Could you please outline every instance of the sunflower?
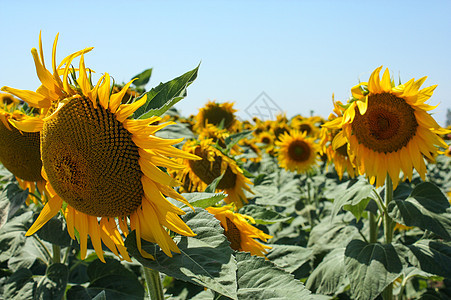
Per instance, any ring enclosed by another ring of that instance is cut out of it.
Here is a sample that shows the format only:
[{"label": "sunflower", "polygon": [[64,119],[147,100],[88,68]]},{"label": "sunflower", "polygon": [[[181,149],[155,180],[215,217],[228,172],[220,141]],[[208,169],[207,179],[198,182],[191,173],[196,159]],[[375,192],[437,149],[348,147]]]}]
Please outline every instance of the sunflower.
[{"label": "sunflower", "polygon": [[[321,130],[320,153],[327,155],[327,160],[333,163],[340,180],[341,180],[346,170],[350,178],[354,178],[357,173],[354,165],[349,155],[347,150],[348,144],[346,143],[335,149],[334,148],[332,142],[334,138],[341,130],[334,129],[330,129],[323,125]],[[333,95],[334,114],[329,115],[329,122],[337,119],[341,121],[344,109],[342,103],[339,101],[335,101]]]},{"label": "sunflower", "polygon": [[216,126],[220,126],[222,124],[224,128],[231,132],[235,131],[237,123],[237,120],[234,113],[238,110],[233,108],[234,103],[227,102],[223,103],[217,103],[213,101],[209,101],[205,106],[201,108],[196,116],[196,123],[194,126],[194,130],[199,130],[207,126],[207,124],[212,124]]},{"label": "sunflower", "polygon": [[388,69],[386,69],[381,80],[379,76],[382,66],[372,73],[368,83],[361,83],[351,89],[352,97],[343,115],[342,122],[332,121],[331,128],[343,129],[335,137],[333,142],[335,150],[346,143],[349,143],[348,151],[351,156],[355,156],[355,162],[361,175],[366,174],[371,184],[376,183],[376,187],[382,186],[388,173],[392,180],[394,189],[398,185],[400,170],[411,181],[414,167],[417,170],[422,179],[425,180],[426,167],[424,157],[432,160],[438,154],[438,147],[447,147],[446,143],[440,138],[439,134],[446,133],[427,112],[435,108],[424,103],[431,97],[436,85],[419,90],[426,79],[426,76],[418,80],[412,79],[405,83],[397,86],[391,81]]},{"label": "sunflower", "polygon": [[317,122],[316,118],[293,118],[291,121],[291,128],[292,128],[299,131],[300,132],[306,132],[307,136],[315,137],[319,137],[320,131],[316,125],[315,123]]},{"label": "sunflower", "polygon": [[0,109],[0,141],[0,161],[6,169],[10,171],[15,177],[20,187],[24,190],[28,188],[29,194],[26,200],[27,206],[32,200],[36,205],[39,199],[33,196],[37,189],[40,194],[44,191],[45,182],[41,174],[42,163],[40,156],[40,136],[39,132],[27,133],[29,132],[22,132],[15,128],[10,120],[26,117],[24,112],[17,110],[17,106],[18,100],[10,95],[6,94],[1,94],[5,107]]},{"label": "sunflower", "polygon": [[[128,234],[128,225],[136,232],[138,249],[144,257],[153,258],[141,249],[141,238],[158,244],[169,257],[173,252],[181,252],[168,234],[167,229],[188,236],[196,235],[178,216],[185,213],[169,202],[163,195],[169,196],[190,206],[186,200],[171,188],[178,183],[158,167],[181,167],[168,157],[192,159],[196,157],[171,146],[182,139],[168,140],[155,137],[154,133],[168,124],[152,125],[160,117],[138,120],[129,119],[130,115],[146,102],[146,96],[130,104],[120,104],[131,82],[127,83],[120,92],[111,94],[110,77],[106,72],[94,87],[90,82],[84,62],[84,54],[93,48],[88,48],[77,52],[65,58],[60,65],[56,65],[56,53],[57,36],[54,43],[52,56],[53,74],[45,68],[41,38],[39,39],[40,55],[32,48],[37,73],[42,83],[36,92],[15,89],[7,87],[2,88],[46,112],[45,118],[29,118],[12,122],[21,131],[41,133],[42,174],[46,180],[50,198],[37,219],[25,235],[32,235],[61,210],[66,218],[68,231],[73,240],[78,235],[82,260],[86,256],[88,234],[100,260],[104,261],[102,242],[114,253],[123,259],[130,260],[122,238]],[[80,55],[79,74],[74,86],[69,83],[69,74],[72,60]]]},{"label": "sunflower", "polygon": [[227,203],[234,203],[238,210],[248,201],[243,190],[251,191],[248,185],[252,185],[252,182],[244,176],[242,169],[238,167],[237,163],[232,159],[222,153],[221,151],[214,147],[214,143],[212,139],[205,139],[199,142],[194,140],[186,142],[182,149],[203,159],[195,161],[184,159],[185,168],[179,171],[176,178],[183,183],[184,189],[189,192],[196,191],[204,191],[208,184],[212,183],[214,179],[224,174],[217,186],[218,190],[226,192],[227,196],[224,200]]},{"label": "sunflower", "polygon": [[249,221],[255,225],[255,220],[249,216],[233,212],[232,204],[227,206],[219,207],[210,207],[205,210],[215,216],[215,218],[219,220],[221,225],[224,229],[224,234],[230,242],[230,247],[234,250],[238,251],[249,252],[253,255],[264,257],[268,249],[271,249],[271,247],[260,243],[257,239],[267,242],[272,236],[267,234],[250,224]]},{"label": "sunflower", "polygon": [[286,133],[282,136],[280,141],[276,141],[276,146],[279,146],[276,150],[280,166],[290,171],[295,171],[299,173],[303,172],[307,172],[312,169],[313,166],[317,164],[317,153],[319,152],[318,145],[314,142],[314,138],[310,138],[306,137],[306,132],[301,133],[295,130],[293,130],[288,133]]}]

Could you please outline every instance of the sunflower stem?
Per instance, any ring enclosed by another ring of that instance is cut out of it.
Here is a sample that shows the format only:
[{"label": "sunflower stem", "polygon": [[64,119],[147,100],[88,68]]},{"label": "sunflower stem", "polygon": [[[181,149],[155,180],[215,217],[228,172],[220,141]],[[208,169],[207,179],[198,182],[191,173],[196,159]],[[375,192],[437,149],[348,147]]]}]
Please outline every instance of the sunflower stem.
[{"label": "sunflower stem", "polygon": [[369,212],[369,224],[370,228],[369,237],[369,242],[372,243],[376,243],[377,241],[378,224],[377,223],[376,217],[373,213]]},{"label": "sunflower stem", "polygon": [[163,287],[161,282],[160,273],[157,271],[143,266],[144,275],[148,290],[149,296],[151,300],[164,300],[164,296]]},{"label": "sunflower stem", "polygon": [[61,247],[57,245],[53,244],[52,245],[53,255],[52,257],[53,263],[61,263]]},{"label": "sunflower stem", "polygon": [[[391,244],[393,239],[393,230],[394,228],[392,219],[386,211],[384,213],[384,226],[385,244]],[[385,207],[388,208],[389,203],[393,200],[393,183],[388,173],[385,182]],[[384,300],[393,300],[393,284],[391,283],[383,290],[383,296]]]}]

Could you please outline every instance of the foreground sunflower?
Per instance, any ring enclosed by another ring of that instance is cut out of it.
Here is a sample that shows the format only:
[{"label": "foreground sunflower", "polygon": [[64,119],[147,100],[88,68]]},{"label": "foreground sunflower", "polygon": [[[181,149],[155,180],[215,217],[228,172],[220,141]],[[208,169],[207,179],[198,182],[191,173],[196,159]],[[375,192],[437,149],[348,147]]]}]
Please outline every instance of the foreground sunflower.
[{"label": "foreground sunflower", "polygon": [[[129,119],[130,115],[146,102],[146,96],[130,104],[120,104],[131,82],[127,83],[120,92],[111,94],[110,76],[106,73],[100,79],[95,87],[90,83],[84,61],[84,54],[93,48],[88,48],[66,57],[58,67],[55,63],[57,36],[54,43],[52,56],[53,74],[45,68],[41,40],[39,57],[36,49],[32,49],[38,76],[42,83],[41,87],[35,92],[3,87],[2,89],[20,97],[31,105],[47,112],[45,118],[17,120],[13,124],[20,130],[31,132],[41,132],[41,154],[43,166],[42,173],[48,181],[49,200],[26,235],[32,235],[61,210],[66,218],[68,231],[73,240],[78,233],[82,260],[86,256],[88,234],[100,260],[104,261],[102,246],[102,242],[114,253],[123,259],[130,260],[119,227],[125,236],[128,234],[128,222],[131,229],[136,231],[138,249],[144,257],[153,258],[141,249],[141,238],[158,244],[169,257],[173,252],[181,253],[166,229],[188,236],[196,235],[178,216],[185,213],[169,202],[163,195],[169,196],[191,206],[186,200],[171,188],[178,183],[158,167],[178,167],[169,157],[192,159],[197,157],[172,147],[182,139],[168,140],[155,137],[154,133],[168,124],[149,125],[160,120],[159,116],[140,120]],[[74,87],[69,81],[69,73],[72,60],[80,55],[79,74]]]},{"label": "foreground sunflower", "polygon": [[219,220],[221,225],[224,229],[224,234],[230,242],[230,247],[234,250],[238,251],[249,252],[253,255],[265,257],[266,252],[273,247],[271,247],[260,243],[257,239],[267,242],[272,236],[267,234],[250,224],[249,221],[255,225],[255,220],[249,216],[233,212],[233,208],[232,204],[227,206],[219,207],[210,207],[205,210],[212,214]]},{"label": "foreground sunflower", "polygon": [[209,101],[205,106],[201,108],[196,116],[196,123],[194,126],[194,130],[200,130],[210,124],[214,125],[218,127],[222,124],[224,129],[226,129],[231,132],[233,132],[236,130],[238,121],[234,114],[237,110],[233,108],[233,103],[228,102],[222,103],[217,103],[213,101]]},{"label": "foreground sunflower", "polygon": [[[14,175],[19,184],[22,189],[28,189],[29,193],[29,197],[27,197],[26,202],[28,205],[32,200],[36,205],[38,202],[38,198],[31,196],[37,189],[39,193],[42,193],[45,183],[41,173],[42,164],[40,154],[40,136],[39,132],[22,132],[13,126],[12,120],[28,118],[23,112],[16,110],[17,106],[13,105],[19,103],[12,97],[3,96],[2,98],[5,102],[4,109],[0,108],[0,163]],[[6,99],[12,99],[7,102]]]},{"label": "foreground sunflower", "polygon": [[306,137],[307,133],[305,131],[301,133],[295,130],[292,130],[288,133],[284,133],[281,137],[280,141],[276,141],[276,145],[278,148],[276,149],[279,165],[287,170],[302,173],[307,172],[313,168],[317,163],[317,154],[319,151],[318,145],[315,143],[314,138]]},{"label": "foreground sunflower", "polygon": [[217,185],[217,189],[226,193],[227,197],[224,199],[226,203],[233,203],[238,209],[248,202],[244,192],[246,190],[251,192],[249,185],[253,185],[251,181],[245,177],[242,170],[234,160],[225,155],[215,147],[212,139],[205,139],[199,142],[194,140],[186,142],[182,149],[203,159],[194,161],[195,160],[184,159],[185,168],[179,171],[176,178],[183,183],[185,190],[189,192],[200,191],[204,191],[206,187],[222,174],[224,174],[222,178]]},{"label": "foreground sunflower", "polygon": [[391,81],[388,69],[386,69],[381,80],[379,76],[382,66],[372,73],[368,83],[361,83],[351,89],[352,97],[340,123],[335,122],[329,127],[343,130],[334,139],[334,147],[337,148],[349,142],[349,152],[354,158],[360,174],[366,174],[371,184],[376,183],[376,187],[382,186],[388,173],[395,189],[398,184],[400,170],[410,181],[412,177],[414,167],[424,181],[425,179],[426,168],[424,157],[433,161],[438,152],[440,147],[447,148],[446,144],[439,135],[448,132],[437,124],[435,120],[426,112],[436,108],[424,103],[431,97],[436,85],[419,90],[426,79],[426,76],[418,80],[412,79],[405,83],[397,86]]}]

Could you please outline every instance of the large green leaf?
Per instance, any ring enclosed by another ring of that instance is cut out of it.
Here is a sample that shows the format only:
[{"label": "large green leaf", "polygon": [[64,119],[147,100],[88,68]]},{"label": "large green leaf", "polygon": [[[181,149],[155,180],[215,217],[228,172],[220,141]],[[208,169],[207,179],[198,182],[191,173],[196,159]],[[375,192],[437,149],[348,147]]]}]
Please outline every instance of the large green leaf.
[{"label": "large green leaf", "polygon": [[68,268],[66,265],[58,263],[54,263],[47,268],[46,275],[39,281],[36,292],[37,299],[50,300],[58,300],[63,298],[65,292],[68,279]]},{"label": "large green leaf", "polygon": [[291,273],[295,271],[303,265],[313,260],[313,250],[309,248],[291,245],[285,245],[271,244],[272,249],[269,250],[266,256],[269,260],[282,269],[289,273]]},{"label": "large green leaf", "polygon": [[323,252],[328,252],[338,247],[344,247],[353,239],[358,237],[358,231],[356,227],[348,225],[342,220],[338,220],[341,215],[334,218],[333,222],[330,220],[333,219],[329,216],[322,219],[320,223],[313,227],[309,237],[308,243],[308,247],[313,248],[315,254]]},{"label": "large green leaf", "polygon": [[345,269],[350,281],[351,293],[352,297],[356,299],[374,299],[391,283],[402,274],[403,265],[393,245],[389,244],[377,244],[379,243],[368,244],[360,240],[352,240],[346,248],[344,261],[345,265]]},{"label": "large green leaf", "polygon": [[135,274],[127,269],[117,260],[109,258],[105,258],[107,263],[104,263],[99,260],[93,261],[88,267],[87,271],[90,281],[88,288],[88,293],[92,296],[97,295],[100,291],[105,291],[108,299],[143,299],[145,291]]},{"label": "large green leaf", "polygon": [[294,279],[292,275],[280,269],[270,262],[261,257],[252,256],[248,253],[238,252],[236,258],[238,268],[237,272],[238,288],[238,299],[263,299],[267,300],[274,299],[310,299],[311,295],[310,291],[306,289],[300,281]]},{"label": "large green leaf", "polygon": [[447,243],[441,243],[437,241],[431,240],[421,240],[413,244],[406,246],[410,249],[410,253],[408,255],[408,259],[411,264],[424,271],[433,274],[441,276],[448,278],[451,278],[451,246]]},{"label": "large green leaf", "polygon": [[250,130],[245,130],[231,135],[225,138],[226,149],[227,153],[241,140],[248,137],[252,134],[252,131]]},{"label": "large green leaf", "polygon": [[347,183],[347,187],[345,191],[341,192],[334,200],[334,204],[332,212],[332,217],[335,217],[343,206],[347,205],[348,210],[354,211],[350,207],[358,206],[360,202],[365,201],[367,205],[374,186],[369,184],[366,180],[361,179],[359,180],[355,179]]},{"label": "large green leaf", "polygon": [[153,69],[151,68],[145,70],[139,74],[134,76],[132,79],[137,78],[132,84],[138,87],[145,86],[149,81],[152,74]]},{"label": "large green leaf", "polygon": [[[72,240],[66,229],[66,223],[64,219],[61,215],[57,215],[51,219],[46,223],[36,233],[41,239],[53,244],[63,247],[67,247],[71,245]],[[35,218],[39,217],[36,213]]]},{"label": "large green leaf", "polygon": [[202,208],[206,208],[214,205],[225,198],[227,196],[223,193],[212,193],[196,192],[194,193],[184,193],[182,194],[192,206]]},{"label": "large green leaf", "polygon": [[447,240],[451,240],[451,210],[450,205],[445,195],[433,183],[425,182],[416,186],[409,197],[405,200],[395,200],[388,204],[388,211],[390,216],[399,223],[409,226],[417,226],[425,230],[429,230]]},{"label": "large green leaf", "polygon": [[9,183],[2,191],[0,195],[0,228],[4,227],[3,226],[25,202],[25,201],[28,196],[28,189],[24,191],[15,183]]},{"label": "large green leaf", "polygon": [[19,254],[21,250],[25,243],[25,234],[32,219],[32,212],[31,211],[22,214],[13,218],[3,226],[0,230],[0,262],[3,262]]},{"label": "large green leaf", "polygon": [[335,249],[325,256],[321,263],[316,267],[308,278],[306,283],[306,287],[313,292],[330,295],[331,294],[336,294],[342,292],[345,286],[349,281],[346,276],[344,261],[345,255],[345,247],[341,247]]},{"label": "large green leaf", "polygon": [[27,300],[31,299],[35,299],[36,289],[37,284],[32,277],[33,275],[31,271],[27,269],[20,269],[12,274],[5,283],[3,293],[3,299]]},{"label": "large green leaf", "polygon": [[199,66],[196,67],[196,68],[166,83],[160,83],[157,87],[153,88],[144,95],[147,95],[147,100],[145,104],[135,111],[133,117],[136,119],[144,119],[153,116],[160,116],[175,104],[184,98],[187,94],[186,88],[196,79]]},{"label": "large green leaf", "polygon": [[271,224],[279,222],[284,222],[288,221],[292,219],[292,217],[288,217],[276,212],[276,211],[267,208],[263,206],[257,205],[249,204],[240,209],[239,213],[248,215],[254,218],[257,224]]},{"label": "large green leaf", "polygon": [[217,292],[233,299],[237,299],[236,267],[236,263],[227,239],[223,234],[223,230],[216,218],[202,209],[196,209],[196,212],[189,212],[181,218],[197,235],[193,237],[176,237],[181,254],[174,253],[172,258],[163,253],[157,245],[143,241],[142,249],[154,256],[155,260],[147,259],[141,256],[136,245],[136,236],[133,231],[126,239],[126,246],[128,250],[140,263],[149,268],[156,270],[180,280],[186,281],[209,288]]}]

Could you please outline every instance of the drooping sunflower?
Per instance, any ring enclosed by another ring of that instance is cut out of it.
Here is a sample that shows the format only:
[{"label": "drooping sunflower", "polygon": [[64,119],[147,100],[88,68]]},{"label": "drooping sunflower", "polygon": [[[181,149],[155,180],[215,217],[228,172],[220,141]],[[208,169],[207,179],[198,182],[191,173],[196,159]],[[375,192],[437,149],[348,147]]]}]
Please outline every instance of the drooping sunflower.
[{"label": "drooping sunflower", "polygon": [[[347,150],[348,144],[346,143],[337,148],[334,149],[332,141],[334,140],[334,137],[342,130],[335,129],[331,129],[323,125],[321,130],[320,153],[327,155],[327,160],[333,164],[336,171],[338,175],[340,180],[341,180],[346,170],[350,178],[354,178],[358,173],[349,155]],[[333,99],[334,110],[333,108],[334,114],[329,115],[329,121],[338,120],[339,123],[342,118],[344,109],[342,103]]]},{"label": "drooping sunflower", "polygon": [[[45,185],[45,181],[41,175],[42,164],[40,154],[40,136],[39,132],[22,132],[16,128],[10,120],[18,119],[22,119],[27,117],[24,112],[17,110],[17,99],[11,96],[7,97],[2,94],[2,99],[5,101],[3,109],[0,107],[0,163],[15,176],[17,181],[22,189],[28,189],[30,194],[26,201],[29,205],[30,200],[37,204],[38,200],[33,195],[37,189],[42,194]],[[8,101],[4,100],[11,99]]]},{"label": "drooping sunflower", "polygon": [[371,184],[376,183],[376,187],[383,186],[387,173],[392,180],[394,189],[398,185],[400,170],[411,181],[414,167],[424,181],[426,169],[424,157],[432,160],[438,153],[440,147],[447,147],[446,143],[440,138],[439,134],[446,133],[427,112],[436,108],[424,103],[431,97],[436,85],[419,90],[426,79],[426,76],[418,80],[412,79],[405,83],[397,86],[391,81],[388,69],[386,69],[381,80],[379,76],[382,66],[376,69],[371,75],[368,83],[361,83],[351,89],[352,97],[340,123],[334,121],[329,127],[338,129],[343,128],[335,137],[333,142],[335,149],[349,142],[349,154],[355,157],[355,162],[361,175],[366,174]]},{"label": "drooping sunflower", "polygon": [[205,106],[201,108],[196,116],[196,123],[194,126],[194,130],[199,130],[207,126],[207,124],[212,124],[219,127],[222,122],[224,128],[231,132],[235,131],[237,124],[237,120],[234,113],[238,110],[233,108],[234,103],[229,102],[219,103],[213,101],[209,101]]},{"label": "drooping sunflower", "polygon": [[[87,48],[66,57],[60,65],[56,64],[56,52],[57,36],[54,43],[52,57],[53,74],[45,68],[41,37],[39,41],[40,56],[36,49],[32,50],[38,76],[42,83],[36,92],[3,87],[2,89],[11,93],[46,112],[45,118],[30,118],[22,120],[14,120],[14,126],[23,131],[32,132],[41,132],[41,156],[43,165],[42,172],[47,181],[49,199],[35,222],[25,235],[32,235],[61,210],[66,218],[68,231],[73,240],[78,233],[82,259],[86,256],[88,234],[99,258],[104,262],[102,242],[114,253],[123,259],[130,260],[122,238],[128,234],[128,226],[136,231],[138,248],[143,256],[153,258],[141,249],[141,238],[158,244],[168,256],[180,251],[169,235],[167,229],[189,237],[196,234],[178,217],[185,212],[168,202],[165,195],[191,205],[171,187],[178,183],[158,167],[181,167],[167,157],[197,159],[194,155],[186,153],[171,146],[182,139],[168,140],[155,137],[154,133],[168,124],[150,125],[160,117],[138,120],[129,119],[130,115],[146,102],[146,96],[130,104],[120,104],[131,82],[127,83],[120,92],[111,94],[110,76],[106,72],[93,88],[84,61],[84,54],[93,48]],[[73,86],[69,80],[72,59],[80,55],[79,74]]]},{"label": "drooping sunflower", "polygon": [[255,220],[251,217],[243,214],[233,212],[233,206],[231,205],[220,207],[210,207],[205,210],[214,215],[221,223],[221,225],[224,229],[224,234],[230,242],[230,247],[237,251],[249,252],[253,255],[264,257],[267,251],[272,248],[259,242],[257,239],[267,242],[272,236],[265,233],[259,229],[248,223],[250,222],[255,224]]},{"label": "drooping sunflower", "polygon": [[319,148],[317,144],[315,143],[314,138],[306,137],[307,133],[303,132],[301,133],[295,130],[292,130],[288,133],[282,134],[280,141],[276,141],[276,145],[278,148],[276,149],[279,165],[289,171],[295,171],[299,173],[308,172],[317,164]]},{"label": "drooping sunflower", "polygon": [[248,201],[245,195],[244,190],[251,192],[249,185],[253,185],[251,181],[245,177],[242,170],[234,160],[225,155],[215,147],[212,139],[205,139],[200,141],[192,140],[185,143],[182,150],[202,158],[201,160],[191,160],[185,159],[183,163],[186,167],[179,171],[176,178],[183,183],[185,190],[189,192],[198,191],[204,191],[207,186],[215,179],[224,173],[223,177],[219,182],[217,186],[217,190],[224,191],[228,196],[224,199],[226,203],[234,203],[237,209],[241,208]]}]

